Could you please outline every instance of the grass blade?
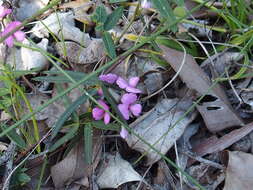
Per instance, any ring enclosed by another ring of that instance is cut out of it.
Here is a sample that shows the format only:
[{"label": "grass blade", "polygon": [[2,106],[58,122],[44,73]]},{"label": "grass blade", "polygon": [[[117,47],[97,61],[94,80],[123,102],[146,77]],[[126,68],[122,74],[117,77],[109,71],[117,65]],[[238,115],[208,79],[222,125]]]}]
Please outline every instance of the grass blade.
[{"label": "grass blade", "polygon": [[92,144],[93,131],[92,127],[89,123],[85,125],[84,132],[84,154],[85,162],[88,164],[92,164],[92,152],[93,154],[92,147],[93,142]]},{"label": "grass blade", "polygon": [[50,147],[49,152],[51,152],[55,150],[63,144],[70,140],[71,139],[75,136],[77,131],[78,131],[79,127],[79,125],[75,125],[75,126],[71,128],[68,132],[68,133],[58,140]]},{"label": "grass blade", "polygon": [[70,105],[69,106],[66,110],[60,117],[57,121],[54,127],[53,128],[52,133],[51,140],[56,136],[65,122],[72,114],[78,107],[80,105],[87,101],[87,96],[84,94],[81,96],[75,101]]},{"label": "grass blade", "polygon": [[[9,139],[17,144],[20,148],[24,149],[26,148],[26,144],[22,137],[21,136],[17,134],[15,130],[12,130],[6,134]],[[2,130],[6,130],[4,129],[9,128],[4,124],[2,124],[1,127]]]}]

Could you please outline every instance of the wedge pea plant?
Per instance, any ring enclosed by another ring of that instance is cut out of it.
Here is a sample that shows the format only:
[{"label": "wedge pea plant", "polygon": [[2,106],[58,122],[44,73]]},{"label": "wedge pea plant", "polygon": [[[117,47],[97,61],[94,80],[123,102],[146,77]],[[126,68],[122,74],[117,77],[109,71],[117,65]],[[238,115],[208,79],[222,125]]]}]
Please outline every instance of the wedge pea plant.
[{"label": "wedge pea plant", "polygon": [[[65,70],[58,66],[56,71],[47,71],[43,74],[50,74],[49,76],[37,77],[33,80],[51,82],[58,86],[58,94],[38,108],[34,110],[30,109],[30,113],[22,117],[18,113],[13,119],[15,123],[9,126],[1,124],[2,131],[0,137],[6,135],[20,145],[23,149],[27,148],[27,144],[23,139],[14,129],[22,129],[23,124],[28,120],[32,118],[34,125],[35,134],[38,134],[36,121],[34,115],[56,101],[62,98],[67,100],[67,95],[72,89],[79,88],[83,94],[73,102],[69,102],[66,106],[66,110],[52,128],[51,140],[52,144],[49,149],[51,153],[67,142],[74,143],[80,137],[85,137],[85,156],[88,163],[92,163],[92,137],[93,127],[105,130],[115,130],[120,132],[121,137],[126,138],[130,129],[126,123],[132,117],[139,117],[142,112],[142,107],[139,98],[142,93],[137,87],[139,80],[138,76],[127,79],[112,73],[100,74],[105,70],[125,57],[130,55],[143,46],[147,44],[152,50],[159,51],[156,44],[161,44],[181,50],[173,41],[167,37],[168,32],[176,32],[178,22],[187,22],[186,18],[201,7],[207,5],[208,1],[195,0],[200,4],[192,10],[186,13],[181,17],[176,17],[168,0],[154,0],[150,1],[144,1],[141,8],[151,8],[151,1],[160,17],[161,24],[155,33],[148,36],[131,36],[130,40],[135,40],[136,44],[128,50],[117,57],[115,38],[109,33],[118,22],[123,15],[124,7],[120,5],[112,13],[108,14],[104,6],[97,7],[91,18],[96,25],[96,31],[101,32],[105,50],[111,61],[100,67],[94,72],[87,74]],[[252,47],[252,29],[245,26],[247,22],[243,13],[239,13],[236,9],[231,11],[225,6],[226,10],[218,12],[226,22],[226,32],[232,28],[232,31],[247,29],[245,33],[232,37],[230,43],[238,45],[246,45],[241,51],[248,54],[248,50]],[[10,69],[6,68],[5,75],[0,79],[7,79],[7,89],[0,89],[1,98],[0,101],[0,109],[8,111],[8,108],[15,104],[18,96],[24,99],[28,107],[30,107],[29,102],[24,95],[24,89],[20,88],[16,83],[16,78],[23,75],[19,73],[11,73]],[[31,19],[26,20],[22,23],[18,21],[11,21],[5,26],[1,36],[0,42],[4,42],[10,49],[17,42],[22,42],[26,36],[21,30],[24,25],[28,23],[37,16],[57,4],[60,0],[55,0],[42,10]],[[161,157],[192,181],[199,189],[203,189],[198,183],[183,171],[165,155],[161,155]],[[89,100],[92,102],[89,110],[80,116],[75,110]],[[120,101],[116,102],[108,90],[108,87],[116,88],[121,96]],[[186,52],[197,56],[196,46],[192,43],[187,43]],[[0,19],[6,18],[12,11],[0,6]],[[137,137],[146,144],[154,151],[159,154],[161,153],[137,134],[133,133]],[[52,55],[46,54],[51,63],[57,66],[56,62],[60,60]],[[59,138],[55,138],[63,128],[68,128],[68,132]],[[155,55],[151,54],[151,58],[155,60],[158,64],[164,64],[163,60],[159,59]],[[34,135],[35,141],[30,141],[29,145],[38,143],[40,138],[38,135]],[[183,6],[184,1],[180,0],[173,1],[175,6]],[[245,69],[231,79],[238,79],[244,75]],[[110,0],[109,3],[122,3],[127,2],[124,0]],[[30,140],[25,130],[21,133],[26,137],[26,141]],[[65,90],[62,86],[63,83],[68,83],[69,87]],[[249,63],[245,55],[245,64]],[[208,5],[207,7],[214,10],[212,6]],[[220,46],[220,50],[224,49],[224,46]],[[217,31],[221,28],[213,28]],[[247,11],[247,7],[242,7]],[[18,104],[14,106],[22,107]],[[237,4],[235,0],[233,4]],[[238,20],[234,18],[238,16]]]}]

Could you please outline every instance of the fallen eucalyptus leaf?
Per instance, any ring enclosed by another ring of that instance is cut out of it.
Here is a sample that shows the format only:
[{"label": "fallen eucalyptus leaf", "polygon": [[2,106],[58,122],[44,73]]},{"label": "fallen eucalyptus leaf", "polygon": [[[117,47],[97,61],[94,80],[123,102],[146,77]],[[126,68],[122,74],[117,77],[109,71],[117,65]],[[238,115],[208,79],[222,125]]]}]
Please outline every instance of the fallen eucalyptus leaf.
[{"label": "fallen eucalyptus leaf", "polygon": [[65,52],[64,47],[66,47],[67,58],[70,62],[78,64],[88,64],[98,62],[102,57],[104,53],[103,47],[103,43],[101,39],[94,39],[90,41],[89,45],[85,48],[81,46],[77,43],[68,41],[69,42],[60,42],[56,43],[56,49],[62,58],[65,58],[64,53]]},{"label": "fallen eucalyptus leaf", "polygon": [[253,186],[253,179],[252,181],[253,175],[253,164],[252,166],[253,160],[253,155],[251,154],[238,151],[232,151],[234,152],[229,151],[229,159],[226,174],[225,186],[224,186],[223,190],[251,190]]},{"label": "fallen eucalyptus leaf", "polygon": [[169,63],[176,72],[180,72],[179,75],[182,81],[186,83],[187,87],[198,92],[200,96],[205,95],[208,100],[204,100],[196,107],[202,116],[208,129],[212,132],[216,132],[230,127],[243,126],[243,122],[235,112],[229,102],[227,98],[225,93],[219,84],[217,84],[211,88],[212,83],[210,79],[198,65],[192,56],[188,54],[185,55],[185,61],[184,65],[180,71],[180,69],[184,57],[184,53],[161,45],[159,46],[163,51],[163,56],[165,60]]},{"label": "fallen eucalyptus leaf", "polygon": [[123,160],[119,154],[117,152],[116,156],[108,154],[105,155],[105,161],[101,168],[99,170],[98,178],[97,182],[100,188],[117,188],[121,185],[125,183],[134,181],[138,181],[142,180],[142,178],[132,167],[127,161]]},{"label": "fallen eucalyptus leaf", "polygon": [[95,136],[94,134],[93,143],[93,164],[89,165],[85,163],[84,155],[84,151],[83,144],[81,143],[77,144],[67,155],[63,160],[55,165],[51,168],[51,173],[54,184],[56,188],[61,188],[65,186],[67,182],[73,182],[82,178],[87,178],[97,166],[100,159],[101,149],[101,142],[102,142],[101,138],[98,138],[100,134],[100,132],[98,132]]},{"label": "fallen eucalyptus leaf", "polygon": [[[159,101],[155,107],[147,113],[140,117],[133,123],[131,124],[131,128],[133,128],[134,133],[136,133],[144,139],[145,141],[154,146],[154,148],[162,154],[165,154],[181,136],[188,125],[192,121],[196,114],[192,114],[190,117],[188,116],[181,118],[183,115],[186,107],[189,108],[192,102],[183,102],[185,108],[179,108],[178,101],[177,99],[164,99]],[[126,139],[126,141],[130,147],[134,149],[143,153],[147,152],[148,163],[146,164],[150,165],[154,163],[162,157],[154,151],[150,149],[150,147],[139,139],[139,138],[134,135],[129,135]],[[180,118],[180,120],[174,127],[174,125]]]}]

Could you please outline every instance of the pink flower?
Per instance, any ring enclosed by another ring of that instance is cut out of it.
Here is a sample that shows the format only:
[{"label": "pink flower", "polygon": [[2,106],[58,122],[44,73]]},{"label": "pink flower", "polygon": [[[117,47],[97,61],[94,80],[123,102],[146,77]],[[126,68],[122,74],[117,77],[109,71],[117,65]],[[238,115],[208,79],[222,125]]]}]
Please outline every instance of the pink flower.
[{"label": "pink flower", "polygon": [[120,77],[119,76],[116,82],[118,86],[122,89],[124,89],[128,92],[133,93],[141,93],[141,90],[137,89],[136,87],[139,81],[139,77],[131,77],[128,82],[122,78]]},{"label": "pink flower", "polygon": [[92,113],[93,118],[96,120],[102,120],[100,119],[104,118],[104,123],[107,124],[110,122],[110,114],[105,111],[109,111],[109,106],[102,100],[98,100],[98,103],[104,108],[102,109],[98,107],[93,108]]},{"label": "pink flower", "polygon": [[137,99],[137,95],[133,93],[127,93],[122,96],[121,101],[122,104],[119,104],[118,107],[119,110],[124,118],[124,119],[129,120],[131,114],[135,116],[139,116],[142,110],[142,106],[139,104],[135,104],[135,103]]},{"label": "pink flower", "polygon": [[2,18],[11,13],[13,11],[10,9],[8,9],[2,6],[0,6],[0,18]]},{"label": "pink flower", "polygon": [[141,4],[141,7],[144,9],[150,9],[152,7],[152,3],[151,2],[147,0],[143,0]]},{"label": "pink flower", "polygon": [[102,97],[103,97],[103,92],[102,88],[100,88],[97,90],[97,94]]},{"label": "pink flower", "polygon": [[[14,41],[15,38],[18,41],[22,42],[25,38],[25,33],[21,31],[16,31],[15,33],[8,37],[5,41],[5,42],[9,47],[13,47]],[[6,35],[17,27],[21,25],[22,23],[18,21],[14,21],[10,23],[9,23],[1,34],[1,36],[5,36]]]},{"label": "pink flower", "polygon": [[117,80],[118,76],[116,74],[108,73],[110,74],[100,75],[99,78],[100,80],[108,83],[112,84]]},{"label": "pink flower", "polygon": [[120,136],[124,139],[126,139],[128,135],[128,131],[123,127],[122,127],[120,132]]}]

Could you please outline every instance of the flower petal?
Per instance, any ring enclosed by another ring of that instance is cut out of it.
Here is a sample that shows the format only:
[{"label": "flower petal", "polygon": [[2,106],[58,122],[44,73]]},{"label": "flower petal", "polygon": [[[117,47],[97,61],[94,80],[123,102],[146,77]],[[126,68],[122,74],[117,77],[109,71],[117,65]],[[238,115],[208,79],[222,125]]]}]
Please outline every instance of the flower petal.
[{"label": "flower petal", "polygon": [[119,76],[116,82],[117,84],[121,89],[125,89],[128,85],[127,81],[120,77]]},{"label": "flower petal", "polygon": [[123,95],[121,99],[121,102],[124,104],[129,105],[133,103],[137,100],[137,95],[132,93],[127,93]]},{"label": "flower petal", "polygon": [[105,111],[97,107],[96,107],[92,109],[92,115],[95,120],[100,120],[104,117]]},{"label": "flower petal", "polygon": [[100,75],[99,78],[100,80],[108,83],[112,84],[117,80],[118,76],[115,74],[110,73],[105,75]]},{"label": "flower petal", "polygon": [[119,103],[118,108],[125,120],[129,120],[129,114],[128,105],[124,104],[120,104]]},{"label": "flower petal", "polygon": [[152,8],[152,3],[147,0],[143,0],[145,1],[142,1],[141,6],[143,9],[148,9]]},{"label": "flower petal", "polygon": [[107,126],[108,123],[110,123],[110,114],[106,112],[105,111],[104,118],[104,122]]},{"label": "flower petal", "polygon": [[129,80],[129,85],[132,87],[136,87],[138,83],[140,78],[138,77],[131,77]]},{"label": "flower petal", "polygon": [[0,18],[2,18],[11,13],[13,11],[10,9],[6,9],[5,7],[1,6],[0,7]]},{"label": "flower petal", "polygon": [[109,106],[105,103],[106,102],[102,100],[98,100],[98,103],[102,106],[104,110],[109,110]]},{"label": "flower petal", "polygon": [[97,91],[97,92],[99,96],[103,96],[103,92],[102,88],[99,88]]},{"label": "flower petal", "polygon": [[15,37],[17,41],[22,42],[25,38],[25,33],[21,31],[18,31],[13,34]]},{"label": "flower petal", "polygon": [[127,92],[134,93],[142,93],[142,91],[136,88],[129,86],[127,86],[126,89]]},{"label": "flower petal", "polygon": [[128,135],[128,131],[123,127],[122,127],[120,132],[120,136],[124,139],[126,139]]},{"label": "flower petal", "polygon": [[9,36],[5,41],[6,45],[11,48],[12,46],[13,48],[14,41],[13,36]]},{"label": "flower petal", "polygon": [[142,106],[139,104],[133,104],[135,105],[131,105],[130,108],[131,113],[135,116],[139,116],[141,114],[142,110]]}]

